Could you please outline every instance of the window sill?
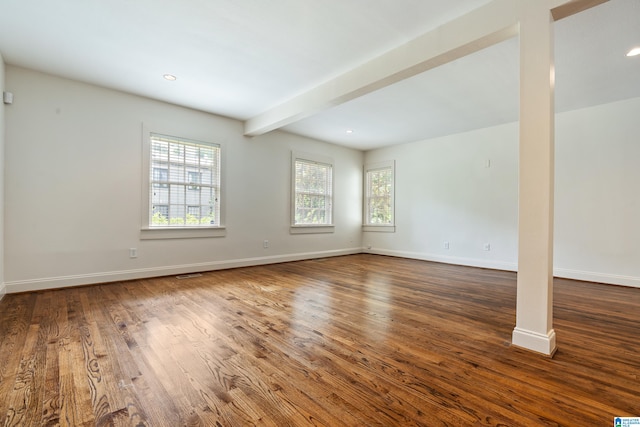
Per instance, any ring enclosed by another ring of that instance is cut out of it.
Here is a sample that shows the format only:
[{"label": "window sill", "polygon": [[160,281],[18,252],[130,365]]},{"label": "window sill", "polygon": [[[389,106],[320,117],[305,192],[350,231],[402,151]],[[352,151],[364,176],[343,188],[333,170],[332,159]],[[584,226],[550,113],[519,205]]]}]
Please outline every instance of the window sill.
[{"label": "window sill", "polygon": [[140,234],[141,240],[166,239],[179,239],[202,238],[226,237],[226,227],[159,227],[157,228],[149,228],[141,229]]},{"label": "window sill", "polygon": [[396,231],[394,225],[363,225],[362,227],[362,231],[365,232],[382,232],[393,233]]},{"label": "window sill", "polygon": [[330,233],[334,233],[335,225],[292,225],[290,228],[290,234],[311,234]]}]

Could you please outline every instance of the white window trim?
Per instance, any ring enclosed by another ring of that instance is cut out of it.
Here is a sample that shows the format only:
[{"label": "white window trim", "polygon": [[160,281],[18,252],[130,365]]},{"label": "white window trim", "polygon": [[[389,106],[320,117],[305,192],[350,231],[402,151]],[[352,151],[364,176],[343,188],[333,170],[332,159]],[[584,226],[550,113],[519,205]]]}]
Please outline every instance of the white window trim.
[{"label": "white window trim", "polygon": [[[362,232],[385,232],[392,233],[396,231],[395,222],[395,160],[389,160],[391,161],[386,161],[367,164],[364,166],[363,175],[363,221]],[[367,223],[368,219],[368,204],[367,198],[368,194],[367,181],[367,174],[369,171],[390,168],[392,175],[391,198],[392,224],[371,224]]]},{"label": "white window trim", "polygon": [[219,197],[220,207],[220,224],[212,226],[183,227],[151,227],[149,223],[149,215],[150,203],[149,196],[150,176],[150,169],[151,157],[150,152],[151,144],[150,142],[152,134],[172,135],[173,133],[154,130],[152,133],[147,125],[143,123],[142,128],[142,144],[141,209],[141,215],[140,240],[204,238],[226,237],[225,214],[225,180],[224,176],[225,166],[225,150],[223,144],[204,140],[200,138],[177,137],[177,139],[196,141],[220,146],[220,193]]},{"label": "white window trim", "polygon": [[362,231],[365,232],[377,232],[394,233],[396,230],[395,225],[363,225],[362,227]]},{"label": "white window trim", "polygon": [[140,240],[173,239],[209,238],[218,237],[226,237],[226,227],[222,226],[213,226],[211,227],[175,227],[151,228],[142,228],[140,232]]},{"label": "white window trim", "polygon": [[[334,218],[335,191],[335,167],[333,159],[329,157],[320,155],[295,151],[292,151],[291,162],[291,187],[290,196],[291,214],[290,234],[309,234],[332,233],[335,231]],[[331,195],[332,199],[331,208],[331,224],[295,224],[295,193],[296,195],[295,180],[296,172],[295,168],[296,160],[310,161],[325,164],[331,165],[332,169]]]},{"label": "white window trim", "polygon": [[334,225],[291,225],[290,234],[311,234],[332,233],[336,230]]}]

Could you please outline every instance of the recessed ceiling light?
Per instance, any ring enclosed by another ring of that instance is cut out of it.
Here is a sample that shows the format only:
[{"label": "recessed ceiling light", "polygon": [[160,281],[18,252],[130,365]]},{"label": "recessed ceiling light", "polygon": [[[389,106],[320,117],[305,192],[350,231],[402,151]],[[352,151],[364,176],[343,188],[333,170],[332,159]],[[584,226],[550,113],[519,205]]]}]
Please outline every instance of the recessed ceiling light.
[{"label": "recessed ceiling light", "polygon": [[636,47],[632,49],[626,54],[627,57],[631,57],[640,55],[640,47]]},{"label": "recessed ceiling light", "polygon": [[164,73],[163,78],[170,81],[175,81],[177,79],[175,75],[169,74],[165,74]]},{"label": "recessed ceiling light", "polygon": [[351,129],[347,129],[349,130],[346,130],[347,135],[348,134],[352,134],[354,131]]}]

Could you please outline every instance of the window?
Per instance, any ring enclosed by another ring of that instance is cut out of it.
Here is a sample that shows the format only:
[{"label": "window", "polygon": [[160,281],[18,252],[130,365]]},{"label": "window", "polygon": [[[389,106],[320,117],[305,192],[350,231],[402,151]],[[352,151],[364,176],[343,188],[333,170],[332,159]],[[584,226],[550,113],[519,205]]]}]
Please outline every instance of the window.
[{"label": "window", "polygon": [[[147,170],[148,178],[145,191],[148,195],[148,206],[145,210],[147,216],[143,221],[143,231],[148,230],[191,229],[195,228],[208,229],[221,227],[221,192],[220,165],[221,151],[219,145],[194,141],[186,139],[150,133],[147,147],[145,151],[145,162],[148,162]],[[174,237],[206,237],[200,234],[177,235]],[[150,232],[149,236],[157,236]]]},{"label": "window", "polygon": [[162,217],[167,218],[169,217],[169,206],[167,205],[156,205],[154,206],[153,207],[153,213],[155,217],[156,213]]},{"label": "window", "polygon": [[365,231],[393,231],[394,221],[394,161],[378,163],[365,166],[365,175],[364,180],[365,184],[364,219]]},{"label": "window", "polygon": [[165,188],[169,185],[167,184],[168,180],[168,171],[166,168],[162,168],[154,167],[153,170],[153,176],[154,186],[157,188],[161,188],[159,187]]},{"label": "window", "polygon": [[[292,178],[293,187],[292,206],[292,227],[307,227],[307,229],[300,229],[292,232],[331,232],[333,223],[332,213],[333,209],[333,163],[331,159],[309,154],[293,153]],[[331,229],[320,229],[324,226]],[[315,230],[310,228],[315,226]]]},{"label": "window", "polygon": [[[195,171],[188,171],[188,183],[191,184],[200,184],[201,182],[201,172]],[[201,187],[193,185],[191,185],[187,187],[190,190],[197,190]]]}]

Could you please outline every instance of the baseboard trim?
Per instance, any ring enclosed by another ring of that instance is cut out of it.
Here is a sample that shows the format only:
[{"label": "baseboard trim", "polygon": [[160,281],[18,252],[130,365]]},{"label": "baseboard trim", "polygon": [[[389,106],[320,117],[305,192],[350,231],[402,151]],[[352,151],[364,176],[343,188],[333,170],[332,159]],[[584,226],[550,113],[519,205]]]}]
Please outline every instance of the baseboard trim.
[{"label": "baseboard trim", "polygon": [[[392,256],[451,264],[491,269],[510,271],[517,272],[517,263],[512,263],[508,262],[446,256],[433,254],[382,249],[375,249],[363,248],[362,252],[366,253]],[[640,277],[627,276],[559,268],[554,268],[554,277],[599,283],[640,288]]]},{"label": "baseboard trim", "polygon": [[517,271],[517,263],[511,263],[507,262],[486,260],[469,258],[456,257],[425,253],[380,249],[363,249],[363,253],[367,253],[374,254],[391,256],[428,261],[458,265],[499,270],[513,271]]},{"label": "baseboard trim", "polygon": [[640,277],[626,276],[592,272],[558,268],[554,268],[554,276],[557,277],[584,281],[617,285],[640,288]]},{"label": "baseboard trim", "polygon": [[[26,280],[10,281],[0,284],[0,301],[5,293],[16,293],[102,283],[190,273],[270,264],[328,257],[365,253],[390,256],[482,268],[517,272],[517,263],[447,256],[425,253],[381,249],[359,248],[349,248],[347,249],[311,252],[239,259],[139,269],[85,274]],[[554,268],[554,277],[640,288],[640,277],[626,276],[575,270],[560,268]]]},{"label": "baseboard trim", "polygon": [[280,255],[198,263],[128,270],[76,275],[45,278],[29,280],[7,281],[4,285],[7,293],[17,293],[95,284],[147,278],[191,273],[270,264],[355,254],[362,253],[361,248],[349,248],[351,249],[334,250]]},{"label": "baseboard trim", "polygon": [[547,334],[543,334],[516,327],[515,327],[512,334],[512,345],[548,356],[553,357],[557,349],[556,342],[556,335],[554,329],[550,330]]}]

